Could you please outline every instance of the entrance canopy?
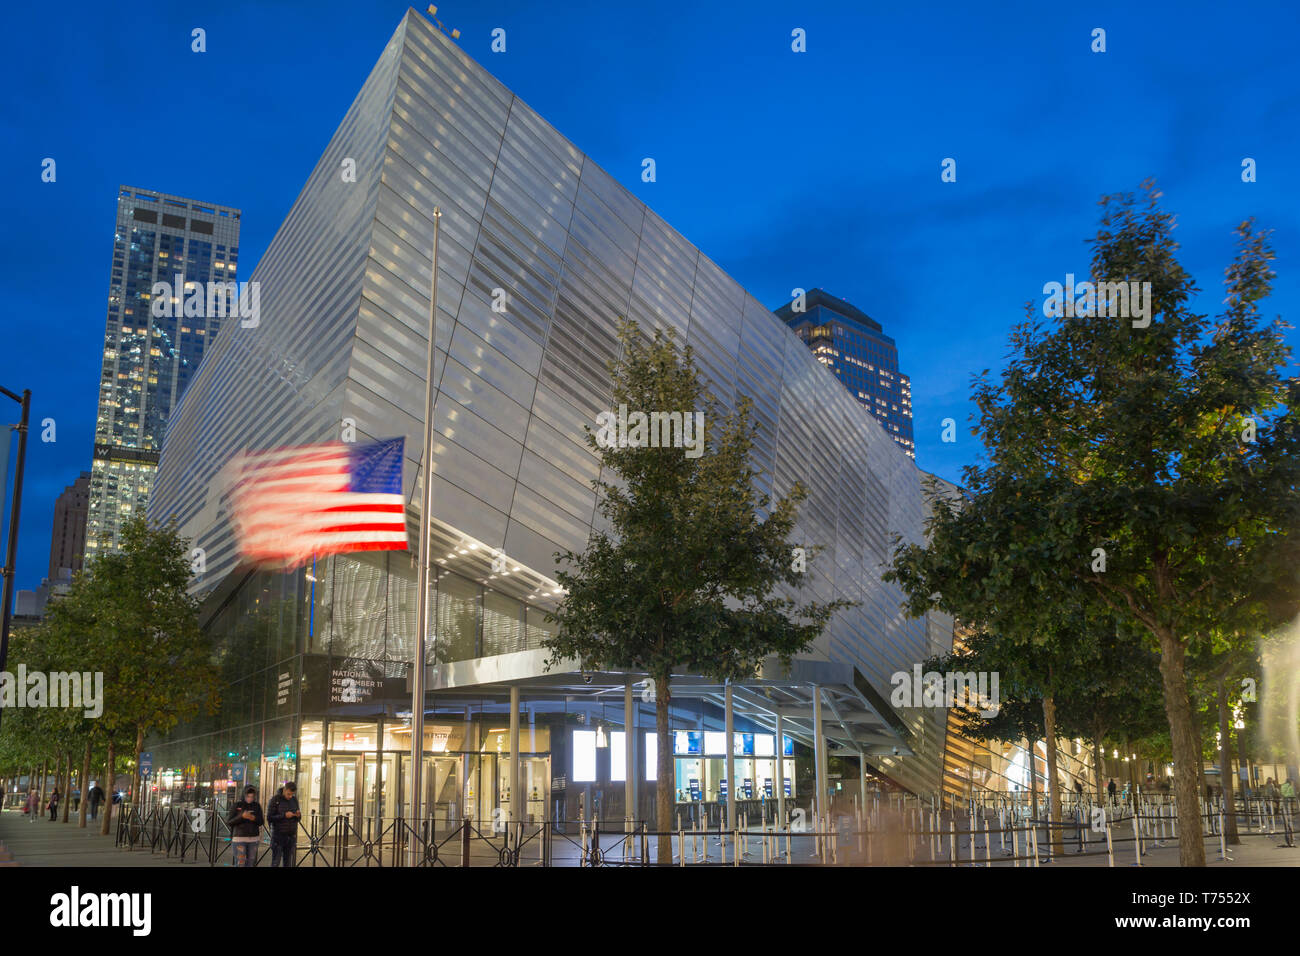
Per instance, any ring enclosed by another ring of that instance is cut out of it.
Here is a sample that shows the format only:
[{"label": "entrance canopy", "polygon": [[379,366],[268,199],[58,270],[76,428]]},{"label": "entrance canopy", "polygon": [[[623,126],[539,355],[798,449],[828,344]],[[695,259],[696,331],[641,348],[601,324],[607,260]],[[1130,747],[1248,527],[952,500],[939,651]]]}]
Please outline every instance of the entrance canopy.
[{"label": "entrance canopy", "polygon": [[[822,732],[832,753],[911,756],[910,735],[901,719],[850,663],[795,659],[787,670],[775,657],[766,661],[755,678],[731,685],[735,713],[775,733],[779,713],[782,733],[813,748],[817,697],[821,699]],[[581,673],[575,662],[560,663],[549,672],[544,671],[545,651],[531,650],[428,667],[426,687],[444,697],[464,693],[479,697],[517,685],[525,699],[530,691],[551,696],[558,694],[577,700],[621,700],[628,682],[644,687],[645,675],[616,672]],[[702,700],[716,706],[720,715],[725,706],[725,683],[693,675],[674,675],[671,690],[673,701]]]}]

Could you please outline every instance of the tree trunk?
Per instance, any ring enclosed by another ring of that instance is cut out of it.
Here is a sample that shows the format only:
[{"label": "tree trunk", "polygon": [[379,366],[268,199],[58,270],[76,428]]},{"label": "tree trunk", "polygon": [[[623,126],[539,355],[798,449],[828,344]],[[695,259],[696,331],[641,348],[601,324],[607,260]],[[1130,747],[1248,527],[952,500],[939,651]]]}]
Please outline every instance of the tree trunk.
[{"label": "tree trunk", "polygon": [[1224,835],[1227,844],[1236,845],[1240,843],[1234,804],[1232,768],[1232,757],[1230,713],[1228,706],[1225,678],[1219,677],[1217,689],[1220,742],[1220,772],[1224,810]]},{"label": "tree trunk", "polygon": [[1168,628],[1161,628],[1156,633],[1161,649],[1160,669],[1162,676],[1166,714],[1170,728],[1174,766],[1174,791],[1176,795],[1179,827],[1180,865],[1184,867],[1204,867],[1206,863],[1197,787],[1197,769],[1201,762],[1199,741],[1193,736],[1194,728],[1184,669],[1185,647]]},{"label": "tree trunk", "polygon": [[87,817],[89,797],[89,790],[88,785],[92,756],[92,737],[87,734],[81,771],[81,800],[79,811],[78,828],[85,828],[87,824]]},{"label": "tree trunk", "polygon": [[654,675],[655,686],[657,750],[656,779],[656,829],[660,832],[657,841],[657,864],[663,866],[672,865],[672,854],[673,804],[675,796],[675,763],[673,757],[673,744],[670,733],[669,720],[670,686],[668,673]]},{"label": "tree trunk", "polygon": [[[1026,738],[1028,759],[1029,781],[1031,803],[1030,828],[1035,831],[1037,830],[1039,815],[1039,806],[1037,786],[1036,757],[1036,741]],[[1032,848],[1028,841],[1028,834],[1026,834],[1027,844],[1027,851]]]},{"label": "tree trunk", "polygon": [[48,758],[44,758],[41,767],[39,808],[40,812],[44,813],[47,802]]},{"label": "tree trunk", "polygon": [[1249,766],[1246,744],[1246,733],[1244,727],[1237,731],[1236,737],[1238,749],[1239,769],[1239,777],[1242,781],[1243,801],[1247,800],[1251,786],[1251,778],[1248,770]]},{"label": "tree trunk", "polygon": [[1206,793],[1207,783],[1204,768],[1203,748],[1204,744],[1204,729],[1200,714],[1193,701],[1189,698],[1189,708],[1191,715],[1192,726],[1197,749],[1197,761],[1196,765],[1198,801],[1201,794]]},{"label": "tree trunk", "polygon": [[1104,729],[1099,721],[1094,723],[1093,751],[1096,788],[1098,803],[1104,803],[1105,795],[1104,752],[1103,745]]},{"label": "tree trunk", "polygon": [[1060,788],[1057,770],[1056,729],[1056,709],[1053,695],[1046,695],[1043,700],[1043,709],[1046,740],[1046,749],[1049,783],[1046,791],[1049,803],[1049,836],[1054,857],[1060,858],[1064,854],[1063,832],[1060,826],[1062,821]]},{"label": "tree trunk", "polygon": [[141,769],[140,762],[144,739],[144,730],[143,725],[138,725],[137,729],[134,752],[134,766],[130,796],[132,806],[138,809],[142,808],[143,802],[141,798]]},{"label": "tree trunk", "polygon": [[106,781],[109,785],[104,788],[106,796],[103,816],[100,827],[101,836],[109,833],[115,790],[115,741],[110,737],[108,741],[108,746],[106,766]]},{"label": "tree trunk", "polygon": [[[67,784],[64,793],[64,800],[61,812],[61,823],[67,823],[69,819],[69,814],[72,802],[72,752],[70,748],[65,752],[65,777]],[[84,798],[84,787],[82,787],[83,793]]]},{"label": "tree trunk", "polygon": [[53,792],[59,793],[61,798],[65,791],[61,777],[62,773],[62,751],[56,751],[53,760],[53,767],[54,781]]}]

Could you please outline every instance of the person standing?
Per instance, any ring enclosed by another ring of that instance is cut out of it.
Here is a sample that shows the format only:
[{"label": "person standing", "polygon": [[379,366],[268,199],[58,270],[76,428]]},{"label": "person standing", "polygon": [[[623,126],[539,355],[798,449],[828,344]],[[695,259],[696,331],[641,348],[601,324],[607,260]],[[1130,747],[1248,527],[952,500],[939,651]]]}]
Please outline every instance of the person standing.
[{"label": "person standing", "polygon": [[49,818],[50,822],[54,822],[56,819],[60,796],[60,790],[55,786],[48,803],[48,807],[50,815]]},{"label": "person standing", "polygon": [[89,795],[89,815],[92,820],[97,819],[97,815],[100,804],[104,801],[105,797],[104,791],[96,783],[92,785]]},{"label": "person standing", "polygon": [[39,801],[39,793],[33,786],[29,784],[29,788],[27,804],[27,810],[30,820],[34,822],[40,812]]},{"label": "person standing", "polygon": [[271,830],[272,866],[294,867],[296,859],[296,836],[301,814],[296,794],[296,783],[288,780],[269,802],[267,809],[267,817]]},{"label": "person standing", "polygon": [[233,865],[237,867],[251,867],[256,865],[257,857],[257,850],[264,821],[263,808],[257,800],[257,788],[249,784],[245,789],[243,798],[236,803],[227,822],[232,831]]}]

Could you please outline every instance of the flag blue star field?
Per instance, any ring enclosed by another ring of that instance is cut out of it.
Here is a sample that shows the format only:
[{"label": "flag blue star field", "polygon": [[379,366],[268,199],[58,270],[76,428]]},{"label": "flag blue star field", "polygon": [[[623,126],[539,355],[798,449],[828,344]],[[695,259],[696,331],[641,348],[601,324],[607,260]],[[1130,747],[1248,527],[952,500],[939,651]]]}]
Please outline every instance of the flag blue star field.
[{"label": "flag blue star field", "polygon": [[229,504],[241,554],[247,560],[260,566],[293,567],[317,555],[364,550],[405,550],[407,546],[405,511],[402,489],[403,437],[368,443],[332,442],[318,445],[240,453],[229,465]]}]

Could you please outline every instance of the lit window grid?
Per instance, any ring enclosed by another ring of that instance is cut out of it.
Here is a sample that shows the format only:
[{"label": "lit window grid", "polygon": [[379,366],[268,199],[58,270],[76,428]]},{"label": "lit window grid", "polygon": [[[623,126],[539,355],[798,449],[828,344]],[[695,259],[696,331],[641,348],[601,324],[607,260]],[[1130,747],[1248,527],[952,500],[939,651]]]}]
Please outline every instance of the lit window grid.
[{"label": "lit window grid", "polygon": [[[213,317],[182,317],[152,319],[151,298],[155,281],[174,285],[178,272],[186,283],[236,279],[239,236],[239,210],[167,195],[122,187],[119,194],[96,427],[96,444],[104,446],[159,451],[168,417],[189,377],[202,359],[204,343],[219,330],[220,320]],[[97,461],[94,466],[88,517],[87,554],[116,547],[117,531],[123,516],[146,507],[153,466]],[[137,207],[155,212],[160,220],[155,224],[134,218]],[[184,216],[186,227],[162,223],[162,213]],[[212,222],[212,233],[194,231],[190,224],[197,219]],[[131,481],[116,480],[129,472]]]}]

